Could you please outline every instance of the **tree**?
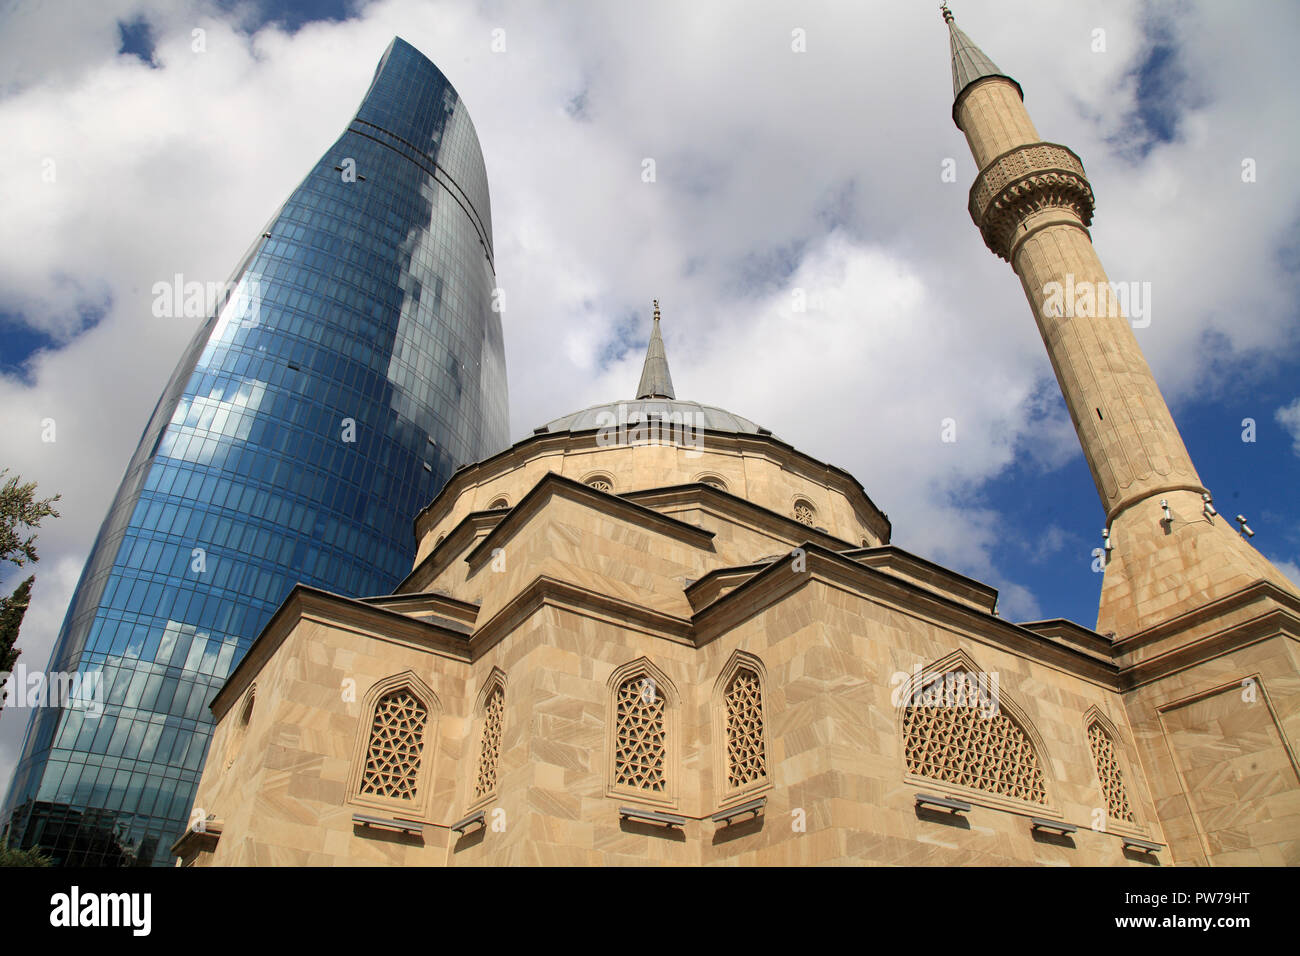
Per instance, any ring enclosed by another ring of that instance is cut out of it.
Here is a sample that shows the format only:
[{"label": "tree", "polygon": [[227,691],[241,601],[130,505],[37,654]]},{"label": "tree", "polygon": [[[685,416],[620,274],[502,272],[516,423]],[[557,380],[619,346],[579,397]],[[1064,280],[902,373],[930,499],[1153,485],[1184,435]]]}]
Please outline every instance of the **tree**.
[{"label": "tree", "polygon": [[[18,567],[38,561],[35,530],[46,517],[60,517],[52,506],[61,496],[44,499],[36,499],[36,482],[22,483],[18,476],[10,476],[0,487],[0,562],[8,562]],[[15,645],[21,623],[29,603],[34,576],[28,576],[12,594],[0,601],[0,673],[11,673],[21,652]],[[3,709],[5,694],[0,694],[0,709]],[[8,474],[7,468],[0,471],[0,480]]]},{"label": "tree", "polygon": [[23,850],[13,849],[0,844],[0,867],[52,867],[52,859],[38,848]]}]

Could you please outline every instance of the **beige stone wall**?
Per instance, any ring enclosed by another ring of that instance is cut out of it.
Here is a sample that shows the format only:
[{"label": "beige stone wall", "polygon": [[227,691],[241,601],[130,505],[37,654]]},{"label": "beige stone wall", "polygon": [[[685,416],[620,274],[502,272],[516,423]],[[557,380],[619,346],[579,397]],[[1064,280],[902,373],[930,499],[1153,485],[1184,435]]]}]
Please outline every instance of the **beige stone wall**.
[{"label": "beige stone wall", "polygon": [[1127,706],[1173,856],[1180,862],[1198,864],[1300,866],[1300,781],[1293,742],[1300,739],[1300,657],[1295,636],[1277,635],[1144,685],[1128,695]]},{"label": "beige stone wall", "polygon": [[[1119,729],[1117,745],[1129,755],[1133,739],[1118,695],[1088,680],[1006,649],[1006,625],[953,603],[946,613],[973,626],[963,629],[916,610],[909,585],[874,578],[884,591],[875,594],[804,572],[785,595],[698,648],[628,624],[603,609],[545,603],[469,664],[394,640],[379,627],[299,622],[256,676],[259,698],[247,739],[229,772],[206,770],[199,798],[225,825],[212,863],[609,865],[642,863],[1117,864],[1142,862],[1123,851],[1119,835],[1090,830],[1101,797],[1082,715],[1096,707]],[[1026,805],[905,774],[894,677],[958,651],[966,652],[975,666],[998,674],[1003,698],[1015,702],[1038,741],[1049,797],[1048,806]],[[428,744],[433,776],[425,812],[388,810],[429,824],[423,841],[352,825],[353,812],[385,813],[356,803],[348,784],[370,716],[338,693],[345,680],[355,679],[358,703],[372,684],[409,669],[428,685],[443,706]],[[610,793],[611,674],[644,656],[663,674],[674,695],[669,793],[663,801]],[[722,828],[706,818],[738,798],[722,784],[724,742],[716,684],[730,657],[741,650],[761,661],[770,785],[744,793],[769,799],[762,818]],[[505,675],[507,691],[498,791],[486,804],[473,794],[483,724],[474,703],[495,667]],[[915,811],[917,791],[962,796],[976,805],[963,817]],[[1139,823],[1129,831],[1163,842],[1139,774],[1126,779]],[[624,805],[666,810],[690,818],[682,831],[619,820]],[[1030,813],[1080,825],[1069,840],[1033,835]],[[501,828],[451,834],[447,825],[480,805]],[[236,704],[225,713],[211,752],[219,754],[239,710]],[[563,503],[542,528],[576,520]]]}]

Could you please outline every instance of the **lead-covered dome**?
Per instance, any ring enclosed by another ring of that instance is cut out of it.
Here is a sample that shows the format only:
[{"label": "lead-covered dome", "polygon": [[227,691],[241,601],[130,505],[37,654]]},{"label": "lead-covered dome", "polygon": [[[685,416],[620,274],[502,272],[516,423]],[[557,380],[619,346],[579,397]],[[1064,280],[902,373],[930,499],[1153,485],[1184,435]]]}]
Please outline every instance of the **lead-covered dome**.
[{"label": "lead-covered dome", "polygon": [[659,304],[655,299],[652,330],[636,399],[603,403],[563,416],[535,429],[535,434],[579,431],[625,425],[632,426],[655,420],[666,423],[716,431],[771,436],[771,432],[748,419],[715,406],[676,399],[661,333]]}]

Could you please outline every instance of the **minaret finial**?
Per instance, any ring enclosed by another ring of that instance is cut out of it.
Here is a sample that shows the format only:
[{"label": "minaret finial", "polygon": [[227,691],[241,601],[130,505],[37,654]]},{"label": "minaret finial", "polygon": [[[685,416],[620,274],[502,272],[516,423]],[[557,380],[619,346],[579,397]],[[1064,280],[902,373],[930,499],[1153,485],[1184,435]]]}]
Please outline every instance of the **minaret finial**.
[{"label": "minaret finial", "polygon": [[636,399],[659,398],[675,399],[675,395],[669,370],[660,328],[660,313],[659,302],[656,298],[653,302],[653,322],[644,365],[637,393]]},{"label": "minaret finial", "polygon": [[951,24],[954,22],[954,17],[948,6],[947,0],[944,0],[940,8],[945,22]]}]

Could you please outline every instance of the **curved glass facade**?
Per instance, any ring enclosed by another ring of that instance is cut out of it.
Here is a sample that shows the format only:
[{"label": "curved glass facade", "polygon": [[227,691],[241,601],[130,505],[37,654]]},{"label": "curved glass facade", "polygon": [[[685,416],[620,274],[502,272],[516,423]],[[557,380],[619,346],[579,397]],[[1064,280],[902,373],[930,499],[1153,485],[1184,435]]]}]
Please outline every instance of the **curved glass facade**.
[{"label": "curved glass facade", "polygon": [[406,42],[396,38],[381,60],[356,117],[266,227],[225,288],[230,290],[189,345],[149,421],[88,560],[52,655],[51,672],[102,672],[102,715],[90,708],[36,709],[5,807],[10,844],[44,847],[66,865],[170,864],[169,846],[184,830],[211,731],[207,704],[295,582],[354,596],[389,594],[411,568],[415,552],[412,519],[457,468],[507,446],[507,391],[500,315],[494,309],[491,221],[485,168],[474,127],[454,88],[434,65]]}]

